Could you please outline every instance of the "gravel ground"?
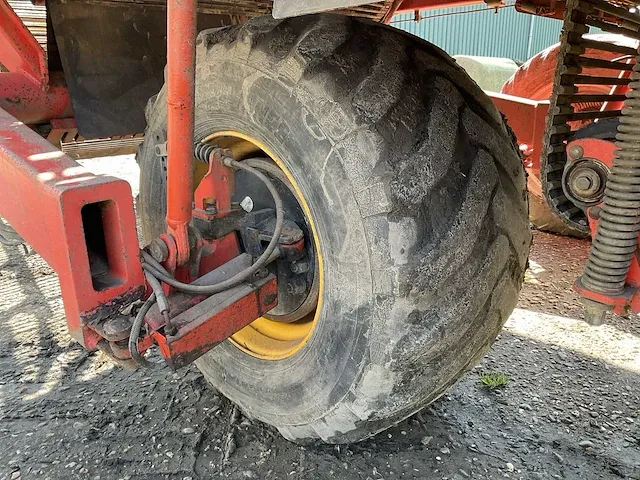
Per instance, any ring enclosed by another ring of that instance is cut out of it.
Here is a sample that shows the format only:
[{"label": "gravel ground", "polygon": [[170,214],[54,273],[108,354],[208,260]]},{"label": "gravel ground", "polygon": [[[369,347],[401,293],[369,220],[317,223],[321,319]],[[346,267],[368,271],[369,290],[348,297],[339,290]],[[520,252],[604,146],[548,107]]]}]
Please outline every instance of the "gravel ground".
[{"label": "gravel ground", "polygon": [[[88,353],[67,338],[57,276],[37,255],[0,247],[0,478],[101,479],[202,479],[216,477],[239,479],[389,479],[400,478],[459,479],[472,478],[557,479],[640,478],[640,322],[637,316],[613,317],[603,327],[591,328],[579,320],[582,315],[579,300],[570,288],[587,255],[589,242],[535,233],[530,269],[520,302],[488,356],[443,397],[422,412],[370,440],[349,446],[295,445],[284,440],[270,427],[249,421],[204,381],[195,367],[174,373],[166,369],[130,373],[119,369],[98,353]],[[88,167],[99,172],[107,170],[128,179],[136,177],[136,167],[131,157],[116,157],[106,162],[86,161]],[[505,372],[511,379],[503,389],[486,390],[479,380],[482,372]]]}]

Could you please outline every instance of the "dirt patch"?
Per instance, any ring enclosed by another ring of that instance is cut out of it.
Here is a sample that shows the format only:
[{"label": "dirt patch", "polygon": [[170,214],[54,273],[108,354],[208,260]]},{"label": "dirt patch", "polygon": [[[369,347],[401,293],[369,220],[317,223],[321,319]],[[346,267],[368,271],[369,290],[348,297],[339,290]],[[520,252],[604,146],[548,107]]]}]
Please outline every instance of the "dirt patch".
[{"label": "dirt patch", "polygon": [[[174,374],[165,368],[128,373],[114,366],[99,353],[87,353],[68,339],[56,274],[36,255],[25,256],[20,249],[0,248],[0,478],[101,479],[200,479],[216,477],[239,479],[295,479],[492,478],[543,479],[640,478],[640,322],[637,316],[611,318],[607,325],[593,329],[578,320],[582,315],[579,299],[569,288],[581,270],[590,243],[536,232],[528,277],[518,307],[487,357],[443,397],[422,412],[370,440],[350,446],[293,445],[267,426],[247,419],[205,382],[195,367]],[[491,391],[481,386],[480,373],[503,372],[511,379],[504,388]],[[119,164],[126,177],[136,170]]]}]

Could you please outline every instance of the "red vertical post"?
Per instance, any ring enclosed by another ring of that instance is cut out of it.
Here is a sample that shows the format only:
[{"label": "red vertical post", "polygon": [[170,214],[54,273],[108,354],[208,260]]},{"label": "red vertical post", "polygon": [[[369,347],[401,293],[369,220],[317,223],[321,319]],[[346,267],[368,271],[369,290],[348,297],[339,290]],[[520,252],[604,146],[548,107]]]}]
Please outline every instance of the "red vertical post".
[{"label": "red vertical post", "polygon": [[189,246],[187,228],[191,218],[193,187],[193,179],[192,172],[194,143],[193,139],[194,121],[195,73],[196,4],[198,0],[168,0],[167,7],[167,161],[167,215],[166,220],[169,232],[175,239],[178,251],[177,264],[182,265],[189,260]]}]

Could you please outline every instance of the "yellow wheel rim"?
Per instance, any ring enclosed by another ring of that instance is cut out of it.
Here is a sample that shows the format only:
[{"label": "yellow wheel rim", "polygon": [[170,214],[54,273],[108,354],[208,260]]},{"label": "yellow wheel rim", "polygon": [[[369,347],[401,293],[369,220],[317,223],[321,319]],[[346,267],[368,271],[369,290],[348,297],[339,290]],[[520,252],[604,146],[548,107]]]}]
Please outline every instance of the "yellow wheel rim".
[{"label": "yellow wheel rim", "polygon": [[[318,295],[318,302],[314,311],[305,317],[293,323],[283,323],[260,317],[249,325],[232,336],[229,340],[232,344],[246,353],[255,357],[268,360],[278,360],[292,356],[302,348],[311,337],[320,313],[323,290],[323,261],[320,250],[316,228],[308,205],[297,183],[282,161],[267,147],[262,143],[244,134],[234,131],[220,131],[206,137],[202,142],[214,142],[223,148],[230,149],[233,153],[234,159],[239,160],[253,156],[260,150],[267,156],[280,168],[287,178],[304,213],[312,232],[318,267],[315,273],[318,277],[319,290]],[[207,171],[196,168],[195,177],[195,185]]]}]

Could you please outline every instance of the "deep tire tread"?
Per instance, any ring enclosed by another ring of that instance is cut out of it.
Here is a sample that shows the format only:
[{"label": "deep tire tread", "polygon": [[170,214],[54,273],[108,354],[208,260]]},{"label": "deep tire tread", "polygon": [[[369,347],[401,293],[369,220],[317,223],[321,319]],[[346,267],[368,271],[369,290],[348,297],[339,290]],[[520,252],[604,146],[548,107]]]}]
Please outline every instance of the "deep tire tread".
[{"label": "deep tire tread", "polygon": [[[367,334],[369,344],[359,363],[387,371],[395,383],[392,393],[383,398],[363,393],[363,375],[349,379],[343,391],[331,393],[325,412],[311,419],[295,420],[285,412],[265,414],[262,407],[242,397],[248,414],[260,411],[259,418],[276,425],[285,437],[298,441],[317,438],[336,443],[361,440],[402,420],[440,395],[488,349],[514,305],[523,279],[531,238],[528,228],[524,171],[515,139],[492,102],[449,56],[429,43],[396,30],[363,20],[331,15],[320,15],[287,20],[255,19],[245,25],[201,32],[197,49],[199,62],[215,65],[225,59],[237,67],[261,72],[297,97],[305,108],[312,112],[320,98],[335,106],[345,127],[343,132],[331,134],[333,148],[343,154],[341,167],[353,190],[367,234],[363,249],[378,270],[393,269],[397,284],[384,295],[378,293],[376,302],[396,302],[403,310],[371,327],[362,323],[357,332]],[[393,263],[388,227],[409,221],[415,223],[415,241],[410,247],[405,265]],[[382,185],[391,207],[370,213],[358,195],[372,185]],[[143,158],[141,175],[148,185],[141,193],[143,206],[160,197],[157,166],[146,165]],[[361,133],[369,135],[379,147],[367,158],[349,157],[349,149]],[[155,104],[149,129],[163,124],[161,102]],[[211,367],[201,367],[206,375],[218,379],[221,366],[212,361]],[[148,206],[143,222],[162,222],[162,212],[151,214]],[[372,413],[364,420],[363,405],[368,405]],[[324,128],[322,114],[316,120]],[[145,233],[158,228],[155,223]]]}]

